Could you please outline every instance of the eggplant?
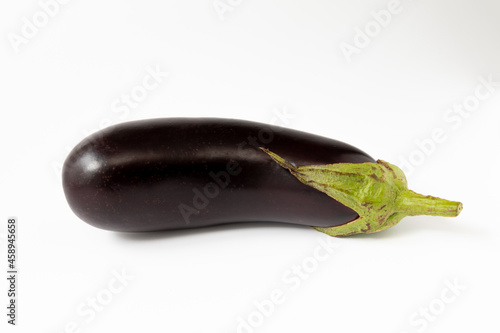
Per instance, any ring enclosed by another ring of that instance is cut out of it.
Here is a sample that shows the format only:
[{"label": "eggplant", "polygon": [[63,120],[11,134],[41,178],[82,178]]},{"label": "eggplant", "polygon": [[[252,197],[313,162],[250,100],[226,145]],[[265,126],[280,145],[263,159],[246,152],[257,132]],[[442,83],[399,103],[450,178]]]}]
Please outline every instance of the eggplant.
[{"label": "eggplant", "polygon": [[403,172],[395,166],[383,161],[377,161],[361,150],[339,141],[287,128],[242,120],[215,118],[163,118],[128,122],[112,126],[88,136],[72,150],[63,165],[63,189],[70,207],[79,218],[91,225],[102,229],[126,232],[144,232],[196,228],[236,222],[279,222],[309,226],[333,236],[344,236],[357,233],[370,233],[386,229],[394,225],[405,216],[422,214],[446,216],[457,216],[463,207],[461,203],[420,195],[408,190]]}]

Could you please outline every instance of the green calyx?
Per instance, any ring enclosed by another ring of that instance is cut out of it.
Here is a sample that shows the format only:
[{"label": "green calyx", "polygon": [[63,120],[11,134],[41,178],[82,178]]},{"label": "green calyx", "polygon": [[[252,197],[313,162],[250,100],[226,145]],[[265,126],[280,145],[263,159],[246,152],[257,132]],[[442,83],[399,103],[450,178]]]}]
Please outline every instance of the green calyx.
[{"label": "green calyx", "polygon": [[290,171],[299,181],[328,195],[358,213],[359,217],[355,220],[339,226],[325,228],[314,227],[318,230],[332,236],[347,236],[360,233],[373,233],[387,229],[397,224],[404,216],[427,215],[454,217],[459,215],[462,209],[462,203],[419,194],[408,189],[406,177],[401,169],[394,165],[380,160],[375,163],[342,163],[323,165],[295,166],[278,155],[264,148],[260,148],[265,152],[277,163],[282,167]]}]

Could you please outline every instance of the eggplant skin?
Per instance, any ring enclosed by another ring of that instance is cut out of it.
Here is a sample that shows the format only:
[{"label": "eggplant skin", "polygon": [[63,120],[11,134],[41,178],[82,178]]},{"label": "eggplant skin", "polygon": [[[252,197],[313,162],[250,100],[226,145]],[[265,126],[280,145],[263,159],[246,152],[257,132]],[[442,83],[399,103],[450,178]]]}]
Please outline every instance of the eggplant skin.
[{"label": "eggplant skin", "polygon": [[271,125],[241,120],[218,118],[161,118],[122,123],[99,131],[86,138],[71,151],[63,166],[63,188],[70,207],[79,218],[96,227],[108,230],[128,232],[139,232],[195,228],[237,222],[271,221],[319,227],[329,227],[341,225],[356,219],[359,214],[323,193],[302,183],[274,161],[258,147],[265,147],[298,166],[339,163],[353,163],[376,162],[369,155],[350,145],[331,139],[299,131]]}]

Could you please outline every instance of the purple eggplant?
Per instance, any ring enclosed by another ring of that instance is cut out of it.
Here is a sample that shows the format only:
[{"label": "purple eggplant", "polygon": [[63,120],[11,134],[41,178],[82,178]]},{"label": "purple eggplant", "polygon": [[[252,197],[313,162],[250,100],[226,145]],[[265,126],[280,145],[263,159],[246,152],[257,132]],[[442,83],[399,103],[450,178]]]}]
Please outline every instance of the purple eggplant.
[{"label": "purple eggplant", "polygon": [[397,223],[403,216],[419,214],[457,216],[462,204],[437,198],[421,196],[407,189],[405,176],[400,169],[383,161],[377,161],[359,149],[335,140],[295,130],[243,120],[212,118],[165,118],[128,122],[109,127],[86,138],[73,149],[63,165],[63,188],[70,207],[79,218],[96,227],[113,231],[136,232],[197,228],[229,223],[265,221],[288,223],[314,227],[335,237],[382,230]]}]

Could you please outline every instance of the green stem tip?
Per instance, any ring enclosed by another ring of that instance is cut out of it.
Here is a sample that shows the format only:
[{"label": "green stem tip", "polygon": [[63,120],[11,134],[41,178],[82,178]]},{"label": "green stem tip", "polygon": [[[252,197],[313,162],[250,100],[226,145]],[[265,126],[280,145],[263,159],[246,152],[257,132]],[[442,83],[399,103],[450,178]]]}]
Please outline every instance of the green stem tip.
[{"label": "green stem tip", "polygon": [[399,211],[404,212],[407,216],[426,215],[449,217],[455,217],[459,215],[463,208],[462,203],[443,199],[431,196],[425,196],[414,192],[410,190],[400,192],[396,204]]},{"label": "green stem tip", "polygon": [[401,169],[396,166],[381,160],[374,163],[342,163],[323,165],[295,166],[278,155],[264,148],[260,148],[265,152],[277,163],[282,167],[290,171],[299,181],[324,193],[357,212],[359,217],[355,220],[342,225],[326,228],[315,227],[316,229],[332,236],[346,236],[361,233],[372,233],[387,229],[395,225],[405,216],[426,215],[450,217],[455,217],[459,215],[463,207],[462,203],[416,193],[408,189],[406,177]]}]

